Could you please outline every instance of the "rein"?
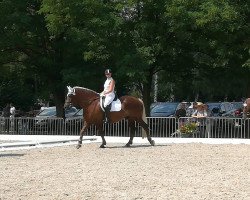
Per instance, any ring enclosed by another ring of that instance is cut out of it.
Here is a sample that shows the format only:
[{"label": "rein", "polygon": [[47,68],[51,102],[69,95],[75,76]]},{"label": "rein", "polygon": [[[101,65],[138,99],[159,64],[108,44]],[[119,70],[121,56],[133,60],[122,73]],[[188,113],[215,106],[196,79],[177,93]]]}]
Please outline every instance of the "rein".
[{"label": "rein", "polygon": [[101,97],[95,97],[95,98],[88,100],[83,101],[86,103],[88,103],[88,105],[92,104],[95,100],[99,99]]}]

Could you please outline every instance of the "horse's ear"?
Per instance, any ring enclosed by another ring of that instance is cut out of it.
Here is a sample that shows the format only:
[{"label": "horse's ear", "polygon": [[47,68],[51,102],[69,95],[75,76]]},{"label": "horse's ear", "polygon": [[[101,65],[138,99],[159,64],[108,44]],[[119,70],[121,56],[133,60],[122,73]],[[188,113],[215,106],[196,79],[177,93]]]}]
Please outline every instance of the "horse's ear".
[{"label": "horse's ear", "polygon": [[75,95],[75,89],[69,86],[67,86],[68,92],[67,96],[74,95]]},{"label": "horse's ear", "polygon": [[67,86],[68,91],[72,91],[70,90],[74,89],[69,86]]}]

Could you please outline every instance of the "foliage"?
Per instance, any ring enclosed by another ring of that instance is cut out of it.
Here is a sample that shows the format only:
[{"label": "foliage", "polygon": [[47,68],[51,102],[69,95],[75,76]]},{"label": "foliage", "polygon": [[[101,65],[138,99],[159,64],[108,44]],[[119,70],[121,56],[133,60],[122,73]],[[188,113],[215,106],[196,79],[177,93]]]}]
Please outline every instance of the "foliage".
[{"label": "foliage", "polygon": [[[225,0],[206,0],[202,1],[164,0],[141,1],[133,0],[126,1],[74,0],[59,0],[55,1],[45,0],[3,0],[0,5],[0,74],[2,74],[0,81],[1,90],[9,90],[0,99],[1,104],[12,99],[6,96],[12,88],[5,85],[9,81],[23,90],[29,91],[33,99],[43,96],[47,98],[53,94],[56,105],[62,106],[64,99],[66,85],[78,85],[101,91],[103,80],[103,71],[107,66],[113,69],[119,94],[132,93],[142,97],[148,109],[152,99],[152,86],[154,73],[159,73],[159,84],[160,100],[167,100],[173,95],[177,99],[181,100],[185,98],[192,100],[198,95],[204,99],[220,99],[226,96],[237,97],[250,95],[250,82],[248,78],[250,73],[249,62],[249,15],[250,8],[247,1]],[[18,74],[14,81],[13,74]],[[27,101],[23,102],[24,107]],[[25,95],[21,99],[25,99]]]},{"label": "foliage", "polygon": [[183,125],[179,128],[179,130],[181,133],[182,134],[190,134],[194,132],[197,128],[197,123],[192,122],[188,122],[190,123],[187,123]]}]

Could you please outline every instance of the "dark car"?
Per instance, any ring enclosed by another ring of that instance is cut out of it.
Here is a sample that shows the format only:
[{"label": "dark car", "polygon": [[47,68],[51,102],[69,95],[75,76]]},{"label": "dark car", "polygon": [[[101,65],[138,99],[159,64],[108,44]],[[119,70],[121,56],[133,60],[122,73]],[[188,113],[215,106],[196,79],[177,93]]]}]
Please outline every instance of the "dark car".
[{"label": "dark car", "polygon": [[151,109],[150,116],[151,117],[149,125],[151,132],[152,136],[157,137],[169,137],[176,131],[177,125],[177,119],[175,118],[175,114],[177,107],[179,104],[179,102],[162,102],[164,103],[159,103],[157,104]]},{"label": "dark car", "polygon": [[[62,129],[63,126],[64,128],[64,119],[56,117],[56,107],[48,107],[43,110],[37,115],[36,116],[34,120],[34,129],[39,130],[55,130],[59,128]],[[74,107],[70,107],[66,109],[65,110],[65,118],[66,124],[70,118],[71,119],[79,117],[79,115],[82,116],[82,109],[78,109]]]},{"label": "dark car", "polygon": [[164,103],[159,103],[154,106],[151,110],[150,113],[150,117],[170,117],[174,116],[178,105],[179,105],[179,102],[162,102]]}]

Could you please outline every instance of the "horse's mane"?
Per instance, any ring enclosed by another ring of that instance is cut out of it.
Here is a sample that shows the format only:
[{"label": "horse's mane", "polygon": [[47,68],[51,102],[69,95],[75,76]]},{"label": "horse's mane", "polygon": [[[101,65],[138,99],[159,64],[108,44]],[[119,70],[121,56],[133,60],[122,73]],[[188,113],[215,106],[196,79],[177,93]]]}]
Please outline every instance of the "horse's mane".
[{"label": "horse's mane", "polygon": [[72,88],[74,89],[78,89],[86,91],[89,93],[92,93],[96,95],[100,95],[95,91],[87,88],[76,86]]}]

